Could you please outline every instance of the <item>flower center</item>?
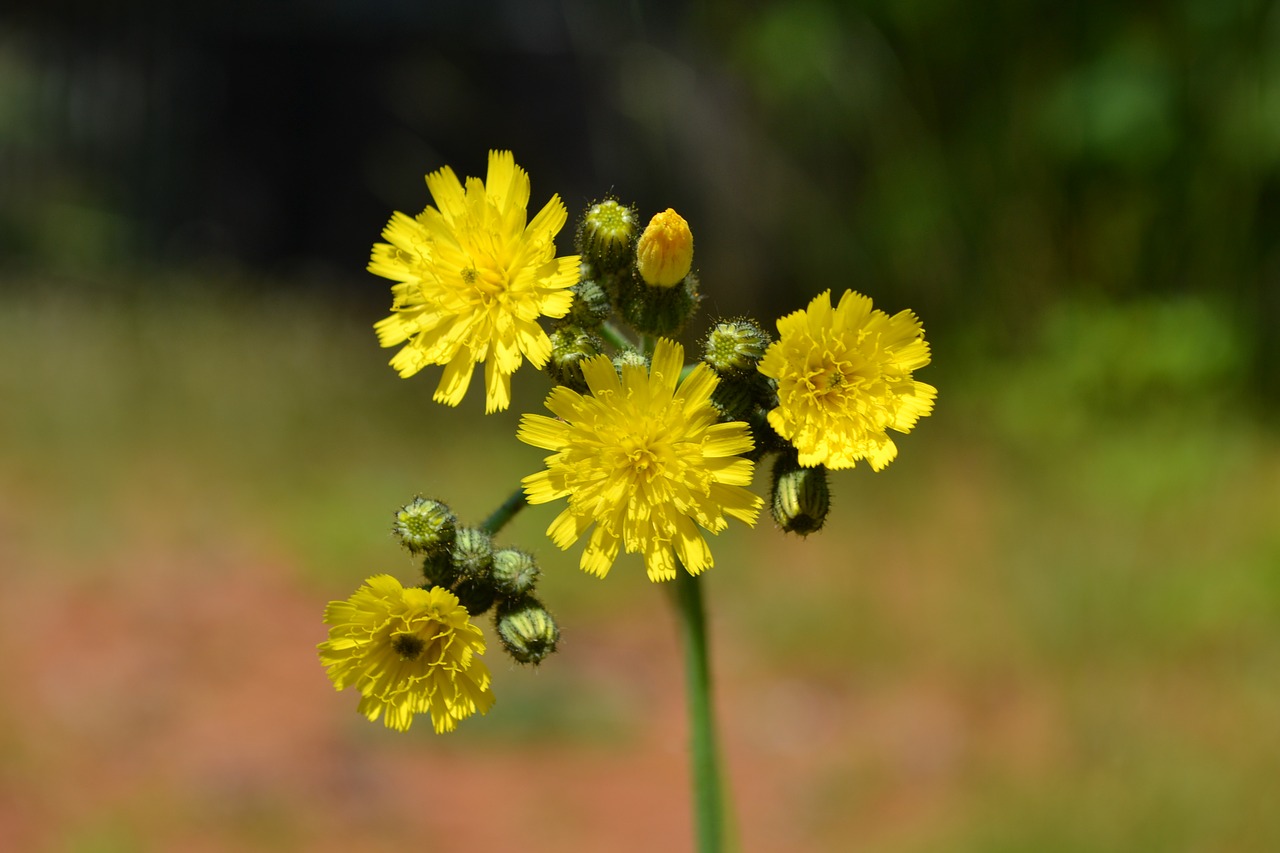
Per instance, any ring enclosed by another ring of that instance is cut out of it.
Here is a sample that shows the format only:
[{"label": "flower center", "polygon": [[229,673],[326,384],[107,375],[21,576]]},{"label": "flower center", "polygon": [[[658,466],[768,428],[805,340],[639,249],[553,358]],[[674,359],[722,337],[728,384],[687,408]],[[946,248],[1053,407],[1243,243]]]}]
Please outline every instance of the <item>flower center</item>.
[{"label": "flower center", "polygon": [[657,456],[650,450],[646,448],[637,448],[628,453],[628,458],[632,470],[638,473],[643,473],[648,472],[651,467],[656,467],[657,463]]},{"label": "flower center", "polygon": [[402,660],[409,661],[416,660],[425,650],[426,644],[417,634],[409,633],[401,633],[392,638],[391,646],[398,653]]}]

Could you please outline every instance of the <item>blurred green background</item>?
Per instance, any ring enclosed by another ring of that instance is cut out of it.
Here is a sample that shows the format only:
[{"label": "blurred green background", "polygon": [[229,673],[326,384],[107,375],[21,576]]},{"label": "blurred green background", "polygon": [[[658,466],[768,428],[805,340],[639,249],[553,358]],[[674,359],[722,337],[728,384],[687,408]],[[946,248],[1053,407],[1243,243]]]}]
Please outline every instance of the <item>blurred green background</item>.
[{"label": "blurred green background", "polygon": [[904,439],[890,468],[833,474],[833,520],[807,541],[782,536],[768,521],[719,536],[710,587],[720,713],[743,850],[914,851],[1271,851],[1280,845],[1280,596],[1280,379],[1280,9],[1266,2],[900,3],[372,3],[138,5],[0,13],[0,652],[10,667],[0,699],[0,849],[78,851],[294,849],[688,849],[690,836],[680,666],[664,593],[625,560],[601,583],[541,537],[556,509],[527,509],[500,538],[538,551],[546,601],[564,626],[564,651],[532,673],[491,654],[499,704],[449,737],[371,727],[328,684],[314,654],[323,606],[377,572],[414,573],[387,534],[392,510],[419,492],[443,498],[476,523],[540,464],[540,452],[513,439],[518,412],[538,410],[550,382],[525,367],[511,412],[486,417],[475,392],[455,411],[431,404],[436,374],[398,380],[370,329],[389,307],[388,285],[362,269],[391,210],[419,211],[429,200],[421,176],[444,165],[479,176],[488,148],[510,148],[532,177],[534,207],[559,192],[573,213],[611,191],[650,213],[674,205],[692,223],[709,318],[747,313],[769,321],[828,289],[859,288],[889,312],[911,307],[923,318],[936,361],[918,375],[941,389],[937,412]]}]

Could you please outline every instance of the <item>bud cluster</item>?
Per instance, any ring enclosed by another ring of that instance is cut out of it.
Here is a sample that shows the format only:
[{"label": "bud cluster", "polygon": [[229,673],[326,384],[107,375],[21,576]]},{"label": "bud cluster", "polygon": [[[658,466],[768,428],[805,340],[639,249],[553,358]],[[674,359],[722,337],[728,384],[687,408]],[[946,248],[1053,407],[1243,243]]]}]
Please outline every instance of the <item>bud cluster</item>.
[{"label": "bud cluster", "polygon": [[411,502],[396,512],[392,532],[409,553],[421,559],[426,588],[441,587],[451,590],[473,618],[495,607],[494,626],[504,648],[519,663],[536,664],[555,651],[559,638],[559,631],[553,618],[533,594],[541,573],[534,556],[520,549],[495,547],[490,533],[482,527],[459,526],[456,517],[445,503],[416,496]]},{"label": "bud cluster", "polygon": [[750,318],[740,318],[717,322],[705,336],[702,359],[721,379],[711,399],[725,421],[746,420],[752,431],[755,447],[750,457],[757,461],[769,453],[779,453],[773,468],[770,502],[774,520],[784,532],[807,536],[823,527],[829,507],[829,493],[826,469],[822,466],[800,467],[796,450],[780,437],[768,422],[767,413],[778,405],[776,383],[756,370],[772,341],[772,337]]},{"label": "bud cluster", "polygon": [[576,241],[581,260],[581,279],[573,288],[574,300],[568,314],[556,323],[551,335],[552,352],[545,369],[557,382],[582,391],[580,360],[603,351],[600,329],[614,313],[640,335],[675,337],[690,319],[699,301],[697,276],[692,273],[693,237],[687,222],[671,208],[654,216],[643,230],[637,209],[611,197],[588,206],[578,226]]},{"label": "bud cluster", "polygon": [[[618,370],[629,364],[648,366],[648,359],[608,325],[613,315],[640,335],[675,337],[684,328],[700,302],[698,277],[693,270],[693,235],[687,221],[671,207],[653,216],[643,228],[636,208],[611,197],[588,206],[578,225],[576,241],[581,258],[581,280],[573,287],[574,301],[570,310],[551,331],[552,353],[544,370],[557,382],[583,394],[588,390],[580,368],[584,360],[606,351],[606,339],[614,344],[613,363]],[[778,453],[770,496],[775,519],[783,531],[806,536],[823,526],[829,501],[825,468],[802,469],[795,450],[769,423],[767,414],[778,406],[777,384],[757,369],[774,339],[757,321],[742,317],[715,322],[703,341],[702,359],[719,378],[710,400],[724,422],[747,422],[755,448],[744,456],[758,463],[766,455]]]}]

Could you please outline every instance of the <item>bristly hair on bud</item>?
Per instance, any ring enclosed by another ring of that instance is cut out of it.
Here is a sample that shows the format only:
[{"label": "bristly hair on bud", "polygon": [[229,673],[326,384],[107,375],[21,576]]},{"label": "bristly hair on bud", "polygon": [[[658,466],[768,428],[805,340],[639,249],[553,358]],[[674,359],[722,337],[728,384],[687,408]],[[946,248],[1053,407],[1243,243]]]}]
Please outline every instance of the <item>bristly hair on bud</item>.
[{"label": "bristly hair on bud", "polygon": [[622,318],[634,329],[644,334],[662,337],[676,337],[696,310],[700,300],[698,276],[690,272],[672,286],[647,285],[638,274],[629,280],[620,279],[618,285],[618,311]]},{"label": "bristly hair on bud", "polygon": [[615,198],[607,198],[587,208],[577,234],[577,243],[580,255],[602,273],[610,273],[629,266],[634,255],[635,240],[639,229],[639,216],[634,207],[624,205]]},{"label": "bristly hair on bud", "polygon": [[555,652],[560,636],[558,627],[551,615],[536,598],[530,595],[526,595],[502,602],[495,613],[495,628],[504,648],[513,659],[520,663],[536,665],[547,656]]},{"label": "bristly hair on bud", "polygon": [[718,322],[708,333],[704,345],[703,360],[722,376],[756,372],[756,367],[773,339],[755,321],[745,318]]},{"label": "bristly hair on bud", "polygon": [[403,547],[415,555],[436,555],[447,552],[454,544],[456,529],[456,517],[447,505],[442,502],[417,496],[408,504],[400,508],[396,513],[392,531]]},{"label": "bristly hair on bud", "polygon": [[425,588],[437,587],[451,588],[458,579],[458,573],[453,563],[451,551],[442,551],[437,553],[430,553],[424,556],[422,566],[424,578],[426,582]]},{"label": "bristly hair on bud", "polygon": [[636,350],[630,349],[622,349],[614,356],[612,360],[615,371],[621,373],[624,366],[629,365],[639,367],[648,370],[650,365],[650,360],[642,353]]},{"label": "bristly hair on bud", "polygon": [[543,368],[553,380],[574,390],[585,392],[588,386],[583,378],[581,365],[583,360],[599,354],[603,351],[604,345],[602,339],[578,326],[564,325],[552,330],[550,337],[552,345],[551,356]]},{"label": "bristly hair on bud", "polygon": [[[458,575],[465,579],[481,579],[488,581],[490,576],[493,557],[492,539],[489,533],[479,528],[464,527],[457,530],[454,545],[451,551],[452,563]],[[469,612],[476,612],[468,608]]]},{"label": "bristly hair on bud", "polygon": [[531,554],[517,548],[503,548],[494,552],[492,574],[495,590],[501,595],[511,598],[523,595],[532,591],[541,573],[539,567]]},{"label": "bristly hair on bud", "polygon": [[779,454],[773,468],[773,480],[771,500],[772,513],[775,521],[783,531],[806,536],[821,529],[829,511],[830,496],[826,468],[822,466],[804,467],[799,465],[797,452],[793,449]]},{"label": "bristly hair on bud", "polygon": [[479,616],[492,607],[497,598],[497,593],[490,578],[477,578],[463,577],[453,590],[461,604],[472,617]]},{"label": "bristly hair on bud", "polygon": [[590,270],[590,265],[583,264],[584,274],[581,280],[571,288],[575,298],[563,324],[574,325],[589,329],[599,327],[611,314],[613,310],[612,301],[605,287],[598,281],[587,276],[586,272]]}]

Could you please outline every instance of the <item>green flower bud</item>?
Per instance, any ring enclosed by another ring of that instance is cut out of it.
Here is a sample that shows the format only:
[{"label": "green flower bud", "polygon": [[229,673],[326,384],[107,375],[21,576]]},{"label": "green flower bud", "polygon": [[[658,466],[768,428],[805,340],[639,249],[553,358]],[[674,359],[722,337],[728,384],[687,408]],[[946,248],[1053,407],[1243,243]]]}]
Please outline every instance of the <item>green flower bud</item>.
[{"label": "green flower bud", "polygon": [[419,497],[397,511],[392,531],[402,545],[412,554],[433,554],[445,552],[452,546],[455,538],[456,518],[447,505],[439,501]]},{"label": "green flower bud", "polygon": [[637,273],[629,283],[619,282],[619,311],[624,320],[639,332],[657,336],[676,337],[694,312],[700,300],[697,275],[688,274],[675,285],[667,287],[646,284]]},{"label": "green flower bud", "polygon": [[451,551],[452,562],[458,576],[473,579],[487,579],[491,571],[493,556],[491,535],[482,529],[464,527],[457,530],[454,546]]},{"label": "green flower bud", "polygon": [[495,627],[499,637],[508,654],[519,663],[536,664],[556,650],[559,638],[559,630],[553,618],[537,599],[529,594],[518,598],[505,601],[499,605],[495,618]]},{"label": "green flower bud", "polygon": [[632,365],[641,367],[648,371],[650,364],[650,360],[640,352],[630,349],[625,349],[618,352],[612,359],[616,371],[620,373],[624,365]]},{"label": "green flower bud", "polygon": [[581,280],[571,288],[575,296],[569,313],[565,319],[566,324],[589,328],[596,328],[609,317],[613,310],[612,301],[605,287],[598,281],[593,278],[588,278],[584,272]]},{"label": "green flower bud", "polygon": [[638,214],[634,208],[622,205],[617,199],[608,198],[588,208],[577,233],[577,244],[580,255],[604,273],[629,266],[634,255],[634,246],[638,231]]},{"label": "green flower bud", "polygon": [[708,333],[704,346],[704,361],[721,375],[754,373],[757,365],[771,342],[770,336],[754,321],[746,319],[719,322]]},{"label": "green flower bud", "polygon": [[786,532],[806,536],[822,528],[828,513],[830,497],[826,469],[820,465],[808,468],[799,466],[796,453],[792,451],[780,454],[774,466],[771,504],[774,521]]},{"label": "green flower bud", "polygon": [[526,552],[515,548],[504,548],[494,552],[492,575],[494,587],[499,594],[508,597],[516,597],[532,591],[540,574],[540,569],[532,556]]},{"label": "green flower bud", "polygon": [[497,596],[492,583],[487,579],[463,578],[452,591],[458,596],[459,601],[467,610],[471,617],[475,617],[485,613],[494,603]]},{"label": "green flower bud", "polygon": [[721,414],[723,420],[728,421],[745,420],[755,406],[755,389],[750,381],[740,381],[736,379],[722,378],[712,394],[711,402]]},{"label": "green flower bud", "polygon": [[597,337],[575,326],[565,325],[551,330],[550,337],[552,345],[552,355],[543,368],[556,382],[581,392],[586,391],[587,387],[582,374],[581,366],[582,360],[601,353],[604,343]]},{"label": "green flower bud", "polygon": [[794,453],[794,449],[783,439],[778,434],[769,423],[766,412],[757,408],[748,415],[746,421],[751,431],[754,447],[752,451],[743,455],[747,458],[757,462],[766,455],[773,452]]},{"label": "green flower bud", "polygon": [[458,578],[457,571],[454,565],[449,551],[441,551],[424,557],[422,566],[424,578],[427,582],[428,587],[437,586],[450,588]]}]

